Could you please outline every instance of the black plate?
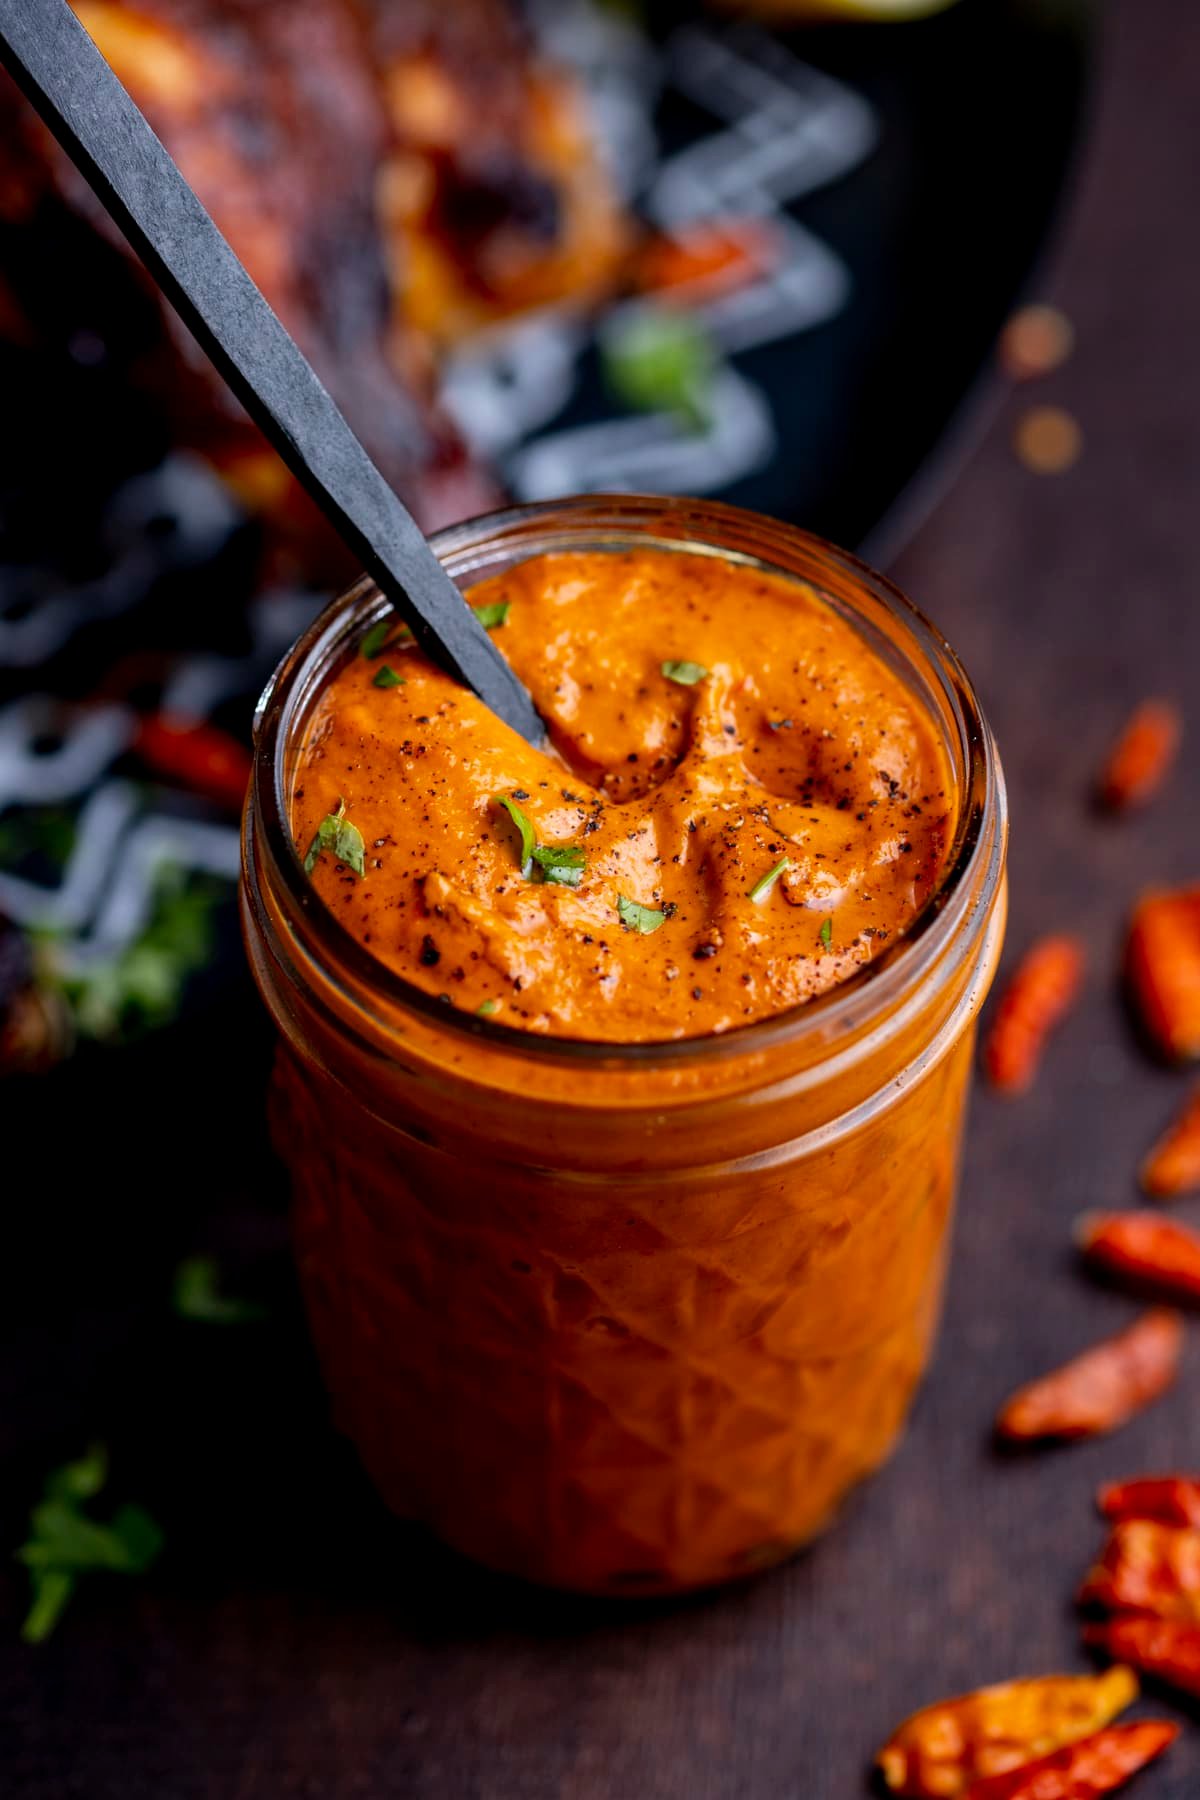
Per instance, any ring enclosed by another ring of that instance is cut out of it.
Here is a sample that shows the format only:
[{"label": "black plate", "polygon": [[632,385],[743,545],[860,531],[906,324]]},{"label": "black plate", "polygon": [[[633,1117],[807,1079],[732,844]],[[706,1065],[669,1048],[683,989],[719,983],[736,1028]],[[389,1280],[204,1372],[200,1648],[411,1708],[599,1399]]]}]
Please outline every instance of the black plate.
[{"label": "black plate", "polygon": [[[489,373],[512,383],[515,408],[544,406],[561,380],[567,394],[530,436],[492,446],[520,499],[604,488],[707,493],[788,519],[881,559],[911,530],[953,460],[940,449],[990,355],[997,333],[1029,279],[1063,190],[1080,121],[1099,0],[968,0],[927,20],[889,25],[855,24],[770,34],[758,25],[696,18],[694,7],[655,21],[653,49],[615,21],[598,44],[580,25],[581,10],[560,2],[557,40],[579,60],[642,212],[669,226],[706,216],[757,215],[785,234],[785,265],[756,290],[701,316],[731,351],[709,431],[697,437],[664,416],[623,420],[606,391],[596,350],[560,328],[556,356],[520,330],[501,340]],[[658,82],[654,149],[630,141],[628,114],[638,91]],[[452,376],[452,388],[480,374],[477,351]]]}]

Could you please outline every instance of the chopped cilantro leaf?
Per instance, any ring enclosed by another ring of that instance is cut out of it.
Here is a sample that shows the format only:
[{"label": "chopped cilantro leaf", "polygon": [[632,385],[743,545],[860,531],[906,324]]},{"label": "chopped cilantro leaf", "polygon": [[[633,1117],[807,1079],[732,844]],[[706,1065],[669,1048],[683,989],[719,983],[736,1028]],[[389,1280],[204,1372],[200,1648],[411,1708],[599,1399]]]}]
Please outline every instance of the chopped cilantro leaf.
[{"label": "chopped cilantro leaf", "polygon": [[373,686],[382,689],[389,689],[405,684],[406,678],[398,674],[387,664],[382,664],[373,677]]},{"label": "chopped cilantro leaf", "polygon": [[657,930],[664,922],[666,915],[665,911],[644,906],[627,898],[622,894],[618,894],[617,904],[618,916],[623,927],[647,935]]},{"label": "chopped cilantro leaf", "polygon": [[497,999],[491,998],[482,1002],[476,1009],[477,1016],[486,1017],[492,1017],[498,1012],[500,1003]]},{"label": "chopped cilantro leaf", "polygon": [[778,878],[791,868],[791,860],[786,855],[772,868],[761,876],[748,891],[747,896],[752,902],[759,903],[766,899]]},{"label": "chopped cilantro leaf", "polygon": [[831,945],[832,939],[833,921],[831,917],[826,917],[822,923],[819,934],[819,940],[824,948],[828,950]]},{"label": "chopped cilantro leaf", "polygon": [[494,804],[504,807],[519,832],[521,844],[520,857],[520,870],[523,877],[527,879],[531,871],[536,844],[536,839],[533,827],[527,816],[519,805],[508,796],[497,796],[494,800]]},{"label": "chopped cilantro leaf", "polygon": [[534,861],[541,868],[545,882],[578,887],[586,866],[586,856],[583,848],[568,844],[537,845],[533,852]]},{"label": "chopped cilantro leaf", "polygon": [[709,672],[706,667],[693,661],[681,660],[666,660],[661,663],[661,672],[664,677],[681,685],[689,686],[694,685],[707,676]]},{"label": "chopped cilantro leaf", "polygon": [[345,802],[340,798],[336,810],[321,820],[310,844],[304,860],[305,873],[311,875],[320,856],[327,851],[338,861],[344,863],[360,878],[365,875],[365,848],[363,839],[358,829],[345,818]]},{"label": "chopped cilantro leaf", "polygon": [[473,609],[481,625],[488,629],[501,626],[506,622],[511,604],[508,600],[477,605]]}]

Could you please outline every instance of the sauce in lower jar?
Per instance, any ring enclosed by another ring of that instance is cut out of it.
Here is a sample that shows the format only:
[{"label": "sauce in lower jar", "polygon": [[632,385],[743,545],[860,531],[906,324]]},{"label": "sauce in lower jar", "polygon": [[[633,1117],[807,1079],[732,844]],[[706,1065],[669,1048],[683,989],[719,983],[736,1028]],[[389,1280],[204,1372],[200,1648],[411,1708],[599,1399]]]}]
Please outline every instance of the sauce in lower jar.
[{"label": "sauce in lower jar", "polygon": [[[665,1591],[733,1577],[784,1554],[822,1525],[847,1487],[888,1452],[926,1358],[936,1315],[973,1025],[1003,929],[1003,802],[982,720],[957,718],[937,658],[865,572],[788,529],[715,508],[711,533],[662,545],[656,502],[611,504],[645,511],[616,538],[560,508],[551,548],[505,545],[467,595],[533,696],[549,730],[545,747],[528,746],[352,595],[335,646],[301,648],[270,701],[259,753],[276,765],[286,807],[271,824],[257,789],[247,819],[246,919],[252,961],[284,1037],[275,1089],[276,1139],[293,1173],[297,1251],[311,1320],[338,1413],[390,1503],[486,1562],[541,1581],[598,1591]],[[738,534],[758,531],[791,551],[751,560]]]}]

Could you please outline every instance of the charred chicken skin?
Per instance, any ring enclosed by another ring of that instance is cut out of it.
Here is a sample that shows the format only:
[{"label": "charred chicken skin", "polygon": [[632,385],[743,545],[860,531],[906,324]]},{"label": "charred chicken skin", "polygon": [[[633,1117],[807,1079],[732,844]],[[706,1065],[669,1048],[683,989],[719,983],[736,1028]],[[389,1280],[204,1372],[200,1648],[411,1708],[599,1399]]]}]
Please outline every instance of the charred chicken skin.
[{"label": "charred chicken skin", "polygon": [[[427,527],[480,509],[496,496],[436,404],[437,350],[513,311],[549,302],[595,300],[615,278],[624,249],[624,227],[569,80],[540,64],[504,0],[115,0],[72,0],[75,11],[383,468]],[[0,258],[8,268],[29,226],[58,241],[57,267],[73,263],[73,249],[105,257],[123,297],[97,298],[96,332],[166,404],[172,437],[207,454],[251,508],[308,540],[317,529],[303,499],[169,309],[162,305],[83,183],[12,89],[6,87],[0,118]],[[56,305],[17,276],[0,295],[0,330],[52,326]]]}]

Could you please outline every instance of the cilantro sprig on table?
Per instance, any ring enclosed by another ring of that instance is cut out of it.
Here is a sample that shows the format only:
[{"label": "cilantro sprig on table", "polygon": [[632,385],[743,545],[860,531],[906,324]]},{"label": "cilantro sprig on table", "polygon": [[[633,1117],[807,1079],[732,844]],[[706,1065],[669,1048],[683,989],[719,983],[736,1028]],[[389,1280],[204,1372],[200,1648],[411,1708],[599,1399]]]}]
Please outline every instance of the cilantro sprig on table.
[{"label": "cilantro sprig on table", "polygon": [[80,1576],[94,1571],[140,1575],[151,1566],[161,1551],[163,1539],[158,1525],[142,1507],[126,1504],[118,1508],[107,1522],[97,1520],[85,1509],[102,1491],[108,1479],[108,1457],[103,1445],[93,1445],[81,1459],[58,1468],[47,1477],[42,1498],[30,1514],[30,1537],[16,1554],[29,1570],[33,1589],[32,1600],[20,1634],[27,1643],[40,1643],[52,1633],[70,1599]]},{"label": "cilantro sprig on table", "polygon": [[175,1271],[172,1293],[172,1304],[176,1315],[191,1322],[225,1325],[256,1322],[266,1318],[266,1309],[259,1304],[224,1294],[221,1290],[218,1264],[213,1256],[197,1254],[184,1259]]}]

